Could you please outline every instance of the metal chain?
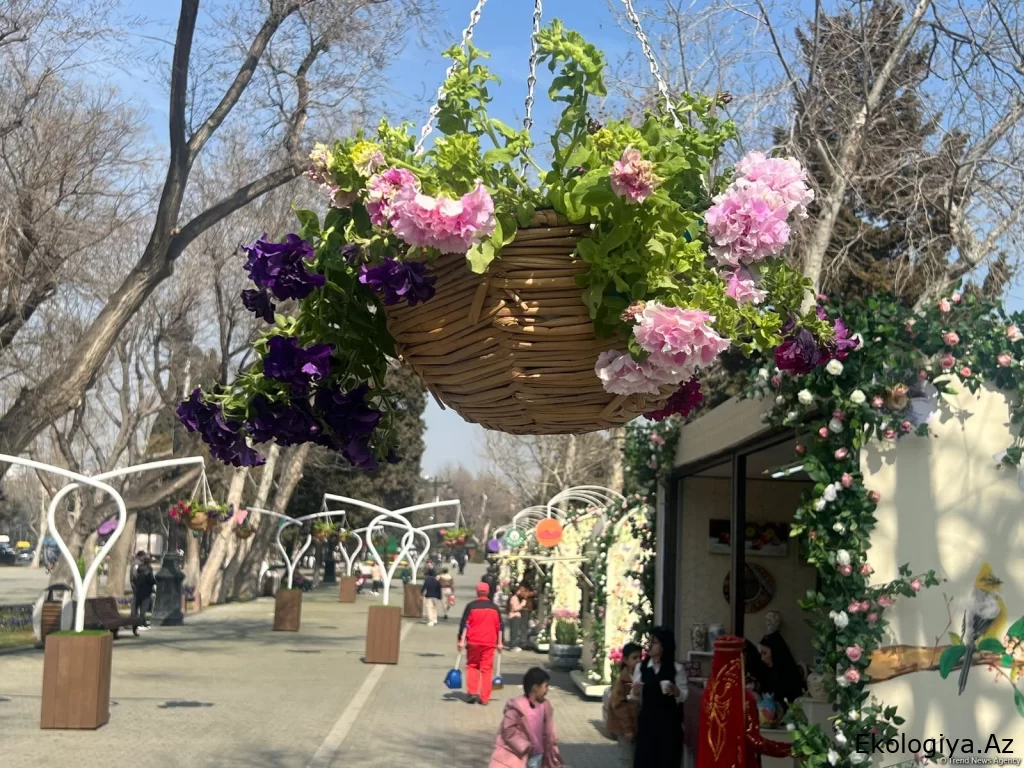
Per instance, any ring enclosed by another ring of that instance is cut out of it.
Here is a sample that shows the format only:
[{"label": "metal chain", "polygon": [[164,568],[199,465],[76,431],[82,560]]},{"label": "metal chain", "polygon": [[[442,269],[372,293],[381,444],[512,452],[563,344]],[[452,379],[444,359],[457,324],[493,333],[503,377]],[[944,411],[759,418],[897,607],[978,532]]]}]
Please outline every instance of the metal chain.
[{"label": "metal chain", "polygon": [[669,93],[667,84],[661,76],[660,69],[655,58],[648,39],[641,26],[640,20],[633,7],[631,0],[622,0],[629,20],[633,25],[636,36],[640,42],[643,52],[649,63],[650,70],[669,113],[673,118],[676,128],[680,128],[682,124],[675,110]]},{"label": "metal chain", "polygon": [[536,68],[538,57],[538,38],[542,13],[542,0],[535,0],[533,18],[529,64],[529,74],[527,82],[527,94],[525,102],[525,111],[524,128],[528,132],[533,128],[532,110],[534,105],[534,92],[536,81]]},{"label": "metal chain", "polygon": [[[434,122],[440,111],[440,105],[446,94],[444,86],[457,67],[457,62],[453,62],[446,70],[444,79],[438,89],[434,105],[430,108],[428,120],[421,130],[421,135],[415,146],[414,155],[419,155],[422,151],[427,137],[432,131]],[[471,13],[468,26],[462,31],[461,48],[464,53],[473,34],[473,31],[480,18],[482,9],[488,0],[478,0],[477,4]]]}]

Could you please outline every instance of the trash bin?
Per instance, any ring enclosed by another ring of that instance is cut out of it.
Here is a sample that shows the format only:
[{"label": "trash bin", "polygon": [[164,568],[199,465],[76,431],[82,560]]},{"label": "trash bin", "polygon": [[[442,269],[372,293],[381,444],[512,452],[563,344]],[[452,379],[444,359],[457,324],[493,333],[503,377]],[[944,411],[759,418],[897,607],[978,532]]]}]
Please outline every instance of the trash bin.
[{"label": "trash bin", "polygon": [[74,613],[73,588],[65,584],[54,584],[47,588],[36,602],[33,608],[33,630],[38,643],[45,645],[46,636],[56,631],[69,630],[73,626]]}]

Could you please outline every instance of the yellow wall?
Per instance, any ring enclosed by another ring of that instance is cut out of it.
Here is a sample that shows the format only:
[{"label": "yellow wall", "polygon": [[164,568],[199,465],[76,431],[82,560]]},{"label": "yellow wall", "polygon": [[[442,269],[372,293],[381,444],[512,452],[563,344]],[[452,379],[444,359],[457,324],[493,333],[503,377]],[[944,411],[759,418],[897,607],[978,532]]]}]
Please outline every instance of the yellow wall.
[{"label": "yellow wall", "polygon": [[[682,520],[677,592],[677,635],[681,659],[686,659],[686,651],[690,650],[690,627],[694,622],[719,623],[730,629],[730,607],[723,594],[723,582],[730,569],[729,555],[708,553],[708,520],[713,519],[728,519],[730,508],[730,479],[692,477],[682,480],[681,499]],[[811,632],[797,603],[815,584],[815,570],[799,561],[797,543],[791,540],[787,557],[748,557],[748,563],[762,565],[774,579],[775,595],[761,612],[746,614],[745,635],[756,643],[765,633],[764,614],[770,610],[780,611],[783,619],[782,632],[798,661],[810,663],[813,657]],[[791,520],[806,484],[793,481],[749,480],[747,488],[747,517],[749,521],[786,522]]]},{"label": "yellow wall", "polygon": [[[1010,440],[1007,397],[995,390],[982,390],[976,397],[966,392],[948,399],[949,407],[941,407],[932,429],[938,434],[928,439],[909,437],[889,446],[874,445],[862,453],[862,466],[868,487],[882,493],[869,558],[879,582],[892,578],[900,564],[909,562],[917,573],[933,567],[946,582],[921,593],[916,599],[901,599],[885,614],[891,625],[893,643],[932,646],[939,636],[945,644],[947,631],[959,633],[963,610],[981,563],[987,561],[1003,583],[1001,589],[1011,623],[1024,613],[1024,492],[1018,486],[1017,470],[998,466],[992,456],[1005,449]],[[1024,757],[1024,720],[1015,709],[1008,680],[995,681],[993,672],[974,666],[963,696],[957,696],[956,672],[943,681],[937,672],[921,671],[870,686],[869,690],[889,705],[898,705],[907,722],[901,730],[911,737],[948,735],[986,741],[990,733],[1014,740],[1014,757]],[[888,756],[881,764],[897,762]]]}]

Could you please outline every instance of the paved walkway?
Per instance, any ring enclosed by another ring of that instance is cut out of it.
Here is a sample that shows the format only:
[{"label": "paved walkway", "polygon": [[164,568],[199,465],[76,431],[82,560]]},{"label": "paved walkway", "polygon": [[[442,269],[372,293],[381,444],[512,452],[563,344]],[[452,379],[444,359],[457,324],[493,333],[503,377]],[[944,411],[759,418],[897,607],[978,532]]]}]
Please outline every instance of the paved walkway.
[{"label": "paved walkway", "polygon": [[[370,666],[362,663],[367,612],[374,599],[365,596],[355,605],[338,604],[333,587],[305,595],[300,633],[273,633],[271,600],[221,606],[187,618],[185,627],[155,629],[136,639],[129,636],[115,644],[110,724],[94,732],[43,731],[38,728],[42,665],[39,651],[0,656],[0,763],[10,768],[73,764],[78,768],[106,768],[113,763],[141,762],[158,767],[342,768],[347,767],[444,766],[448,768],[486,768],[504,701],[519,692],[523,671],[546,658],[530,653],[506,654],[502,670],[507,684],[488,707],[465,705],[462,692],[449,692],[441,683],[454,658],[457,617],[433,627],[406,619],[400,663],[396,666]],[[555,673],[552,694],[563,757],[570,768],[613,768],[615,746],[599,732],[600,704],[580,700],[567,676]],[[458,614],[466,603],[480,570],[470,568],[458,584]],[[400,590],[394,590],[392,604],[400,604]]]}]

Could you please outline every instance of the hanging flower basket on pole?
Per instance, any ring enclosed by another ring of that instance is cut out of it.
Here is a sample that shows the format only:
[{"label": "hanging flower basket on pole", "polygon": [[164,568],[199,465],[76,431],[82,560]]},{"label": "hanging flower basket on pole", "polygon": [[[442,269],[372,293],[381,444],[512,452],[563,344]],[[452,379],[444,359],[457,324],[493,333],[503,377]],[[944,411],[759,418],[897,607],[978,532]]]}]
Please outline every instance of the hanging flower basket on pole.
[{"label": "hanging flower basket on pole", "polygon": [[[396,357],[414,368],[439,403],[488,428],[515,434],[581,433],[612,428],[645,413],[658,419],[699,402],[697,374],[733,345],[744,353],[769,352],[799,332],[827,353],[835,332],[823,318],[800,308],[810,285],[781,258],[794,221],[805,217],[813,195],[798,161],[749,153],[725,176],[712,171],[736,128],[718,115],[720,98],[669,94],[629,0],[626,6],[663,98],[660,108],[637,125],[625,119],[598,125],[587,113],[605,93],[603,53],[557,21],[541,30],[536,4],[524,129],[519,131],[487,115],[491,74],[470,41],[483,2],[475,8],[461,44],[445,52],[453,60],[421,136],[382,120],[374,134],[314,147],[308,177],[320,185],[329,207],[322,219],[316,211],[298,210],[301,228],[278,243],[263,237],[244,248],[253,288],[242,292],[243,304],[272,326],[254,343],[257,361],[230,386],[195,392],[177,411],[186,428],[200,432],[214,456],[237,466],[262,463],[250,443],[313,443],[337,450],[363,469],[400,458],[392,420],[401,410],[383,380]],[[547,93],[564,108],[551,139],[552,161],[544,168],[533,159],[532,116],[537,64],[555,74]],[[277,313],[276,301],[299,300],[300,311],[294,318]],[[443,135],[425,147],[435,122]]]}]

